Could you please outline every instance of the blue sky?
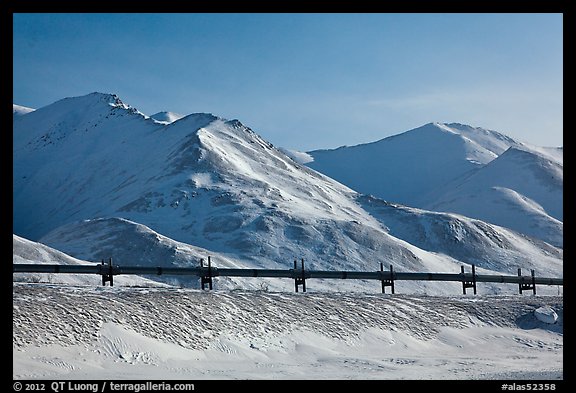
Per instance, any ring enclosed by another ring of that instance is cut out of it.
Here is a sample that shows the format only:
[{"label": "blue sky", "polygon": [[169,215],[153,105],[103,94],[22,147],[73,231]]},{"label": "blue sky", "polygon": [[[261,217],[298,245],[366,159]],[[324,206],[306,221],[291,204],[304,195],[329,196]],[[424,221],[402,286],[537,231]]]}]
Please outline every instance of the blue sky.
[{"label": "blue sky", "polygon": [[148,115],[165,110],[180,113],[209,112],[228,119],[236,118],[277,146],[300,150],[337,147],[374,141],[434,121],[463,123],[496,130],[523,141],[543,146],[563,146],[563,14],[426,14],[15,14],[13,32],[13,103],[38,108],[66,97],[84,95],[95,91],[118,94],[123,101]]}]

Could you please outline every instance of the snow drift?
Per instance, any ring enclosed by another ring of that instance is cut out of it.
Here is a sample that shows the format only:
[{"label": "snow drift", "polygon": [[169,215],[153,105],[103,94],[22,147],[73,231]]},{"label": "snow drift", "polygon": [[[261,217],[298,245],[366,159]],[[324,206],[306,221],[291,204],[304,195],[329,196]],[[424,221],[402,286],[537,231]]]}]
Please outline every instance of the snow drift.
[{"label": "snow drift", "polygon": [[[18,379],[181,379],[442,379],[563,379],[563,306],[561,297],[503,296],[446,297],[394,295],[283,293],[256,291],[205,291],[170,289],[79,288],[15,284],[13,291],[13,378]],[[558,312],[558,321],[554,324],[542,323],[533,312],[543,306],[549,306]]]}]

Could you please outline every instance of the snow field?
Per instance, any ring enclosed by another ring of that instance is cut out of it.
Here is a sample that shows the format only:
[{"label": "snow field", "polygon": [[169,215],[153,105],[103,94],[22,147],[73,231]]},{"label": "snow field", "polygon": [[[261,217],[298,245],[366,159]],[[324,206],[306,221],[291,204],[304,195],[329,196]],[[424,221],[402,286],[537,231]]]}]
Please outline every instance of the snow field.
[{"label": "snow field", "polygon": [[[555,296],[459,296],[449,297],[328,293],[278,293],[259,291],[206,291],[175,289],[96,288],[32,284],[15,284],[13,291],[13,350],[14,378],[115,379],[466,379],[530,378],[538,375],[557,379],[562,377],[563,320],[563,299]],[[555,324],[542,323],[533,312],[543,306],[550,306],[559,318]]]}]

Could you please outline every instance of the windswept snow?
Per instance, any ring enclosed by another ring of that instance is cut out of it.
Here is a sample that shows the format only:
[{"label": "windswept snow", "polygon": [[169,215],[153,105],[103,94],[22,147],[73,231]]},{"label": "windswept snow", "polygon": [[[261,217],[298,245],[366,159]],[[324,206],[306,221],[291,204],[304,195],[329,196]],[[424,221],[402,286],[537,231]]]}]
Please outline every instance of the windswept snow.
[{"label": "windswept snow", "polygon": [[14,118],[20,116],[21,116],[34,111],[34,109],[27,107],[15,104],[13,104],[13,116]]},{"label": "windswept snow", "polygon": [[169,124],[174,122],[186,116],[177,113],[165,111],[162,111],[150,116],[153,119],[161,123],[165,124]]},{"label": "windswept snow", "polygon": [[311,155],[307,153],[283,148],[279,148],[280,151],[292,159],[296,162],[300,164],[307,164],[313,161],[314,159]]},{"label": "windswept snow", "polygon": [[[501,296],[448,297],[356,294],[296,294],[255,291],[206,292],[189,290],[60,287],[34,284],[16,284],[13,289],[13,378],[19,379],[395,379],[561,379],[563,374],[563,306],[561,297]],[[544,306],[552,308],[559,316],[555,324],[542,323],[535,315],[535,310]]]},{"label": "windswept snow", "polygon": [[434,123],[435,125],[455,134],[474,142],[478,146],[497,156],[501,154],[510,147],[519,145],[519,142],[501,133],[479,127],[475,127],[458,123],[449,123],[445,124],[441,123]]}]

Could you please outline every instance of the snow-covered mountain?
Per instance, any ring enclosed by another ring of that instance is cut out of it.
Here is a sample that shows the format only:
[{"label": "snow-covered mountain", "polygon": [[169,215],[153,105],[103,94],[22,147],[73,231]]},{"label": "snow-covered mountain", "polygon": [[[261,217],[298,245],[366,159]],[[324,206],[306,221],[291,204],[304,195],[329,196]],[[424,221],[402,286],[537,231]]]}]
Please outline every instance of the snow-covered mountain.
[{"label": "snow-covered mountain", "polygon": [[328,150],[316,150],[308,153],[307,165],[345,184],[359,192],[373,195],[391,202],[437,211],[453,212],[503,226],[543,240],[559,247],[563,247],[563,149],[535,147],[515,140],[495,131],[455,123],[449,124],[432,123],[373,143]]},{"label": "snow-covered mountain", "polygon": [[19,105],[13,104],[13,117],[20,116],[24,115],[33,111],[34,111],[34,109],[27,107]]},{"label": "snow-covered mountain", "polygon": [[[308,166],[337,180],[360,192],[373,195],[394,202],[414,207],[423,195],[463,174],[480,167],[494,159],[506,149],[512,141],[501,134],[492,134],[493,138],[483,135],[484,139],[489,139],[491,143],[485,146],[477,141],[461,134],[458,129],[439,123],[431,123],[415,129],[371,143],[348,147],[344,146],[334,150],[320,150],[309,152],[313,159]],[[465,126],[460,128],[470,131]]]},{"label": "snow-covered mountain", "polygon": [[[438,238],[451,242],[461,236],[462,228],[484,228],[468,238],[467,253],[459,255],[453,247],[431,247],[414,244],[394,234],[403,232],[387,224],[391,214],[376,214],[374,206],[384,201],[368,204],[361,194],[293,160],[237,120],[227,120],[208,114],[193,114],[167,124],[147,116],[125,104],[116,95],[93,93],[86,96],[65,99],[14,119],[14,230],[16,234],[51,245],[78,258],[92,260],[111,256],[118,262],[116,254],[160,265],[158,260],[187,263],[199,257],[206,250],[224,261],[220,264],[288,269],[295,258],[304,258],[311,269],[343,270],[377,270],[380,262],[393,263],[397,270],[458,272],[460,264],[496,258],[492,264],[483,264],[489,269],[513,274],[516,267],[540,266],[554,276],[562,276],[562,250],[535,241],[523,240],[522,236],[493,225],[476,223],[463,216],[428,215],[425,222],[448,221],[458,225],[437,225]],[[457,146],[466,143],[467,170],[491,161],[497,154],[447,133],[446,139]],[[402,214],[422,214],[404,209]],[[146,255],[146,247],[155,248]],[[462,153],[455,147],[454,156]],[[445,174],[436,176],[439,182]]]}]

